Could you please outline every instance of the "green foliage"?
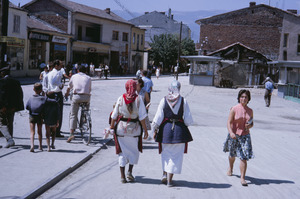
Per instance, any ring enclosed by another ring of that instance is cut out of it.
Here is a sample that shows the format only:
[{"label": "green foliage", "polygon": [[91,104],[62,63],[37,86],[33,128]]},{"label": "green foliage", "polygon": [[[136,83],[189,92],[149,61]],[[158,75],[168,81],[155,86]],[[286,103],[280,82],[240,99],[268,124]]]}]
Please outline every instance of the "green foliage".
[{"label": "green foliage", "polygon": [[[150,43],[151,49],[149,55],[150,53],[150,60],[155,62],[154,63],[158,66],[159,62],[163,62],[164,66],[175,65],[177,61],[178,57],[179,38],[178,35],[168,34],[162,34],[160,35],[155,35],[152,40],[152,43]],[[181,42],[181,51],[180,55],[195,55],[195,45],[193,41],[193,40],[185,38]]]}]

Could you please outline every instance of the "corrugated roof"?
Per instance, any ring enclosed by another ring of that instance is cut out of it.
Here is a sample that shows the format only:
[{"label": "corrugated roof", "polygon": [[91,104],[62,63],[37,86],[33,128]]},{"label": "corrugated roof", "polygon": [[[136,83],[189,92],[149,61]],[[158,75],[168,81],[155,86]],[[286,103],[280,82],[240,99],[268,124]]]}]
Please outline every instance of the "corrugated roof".
[{"label": "corrugated roof", "polygon": [[28,16],[27,19],[27,24],[28,28],[33,29],[37,29],[47,31],[56,32],[60,33],[67,34],[65,31],[61,30],[54,26],[34,16]]},{"label": "corrugated roof", "polygon": [[109,15],[105,10],[103,10],[77,3],[67,0],[54,0],[52,1],[56,2],[67,9],[73,12],[76,12],[90,15],[94,16],[111,20],[124,23],[131,25],[133,25],[133,24],[122,18],[111,11]]}]

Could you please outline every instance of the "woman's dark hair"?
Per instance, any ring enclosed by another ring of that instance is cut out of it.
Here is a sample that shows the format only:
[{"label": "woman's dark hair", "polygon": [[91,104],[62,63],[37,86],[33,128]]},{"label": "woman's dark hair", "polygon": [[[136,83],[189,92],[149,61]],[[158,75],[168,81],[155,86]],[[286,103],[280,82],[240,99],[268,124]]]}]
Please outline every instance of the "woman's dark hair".
[{"label": "woman's dark hair", "polygon": [[144,86],[144,81],[142,79],[138,79],[138,84],[140,84],[140,87],[143,88]]},{"label": "woman's dark hair", "polygon": [[251,95],[249,90],[241,89],[243,90],[240,90],[238,94],[238,98],[236,99],[238,99],[238,103],[240,103],[240,99],[241,95],[245,93],[246,94],[248,98],[248,103],[251,99]]},{"label": "woman's dark hair", "polygon": [[86,69],[85,66],[79,65],[78,68],[79,72],[86,73]]}]

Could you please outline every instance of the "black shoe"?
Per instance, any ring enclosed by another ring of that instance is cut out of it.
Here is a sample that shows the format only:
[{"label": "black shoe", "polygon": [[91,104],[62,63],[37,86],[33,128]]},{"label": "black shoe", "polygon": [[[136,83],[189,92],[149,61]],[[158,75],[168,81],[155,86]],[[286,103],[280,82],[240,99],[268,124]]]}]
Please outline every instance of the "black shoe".
[{"label": "black shoe", "polygon": [[57,132],[56,137],[63,137],[65,136],[59,133],[58,134]]}]

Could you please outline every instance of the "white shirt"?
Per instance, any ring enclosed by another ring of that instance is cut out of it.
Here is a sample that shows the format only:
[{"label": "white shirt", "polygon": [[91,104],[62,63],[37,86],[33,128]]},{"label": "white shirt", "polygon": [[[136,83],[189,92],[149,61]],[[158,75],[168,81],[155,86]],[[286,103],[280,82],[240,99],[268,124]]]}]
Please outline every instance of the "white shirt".
[{"label": "white shirt", "polygon": [[90,95],[91,91],[91,77],[90,77],[84,73],[80,72],[73,75],[72,76],[69,82],[68,88],[73,89],[73,93],[76,94],[86,94]]},{"label": "white shirt", "polygon": [[[162,122],[164,118],[164,114],[163,110],[165,105],[165,98],[163,98],[160,102],[156,113],[152,123],[153,129],[155,129],[159,127]],[[189,106],[185,98],[184,99],[183,115],[183,119],[186,126],[190,126],[193,122],[193,119],[190,111]],[[180,98],[174,107],[171,106],[167,100],[167,102],[169,106],[174,114],[178,114],[179,109],[183,98],[180,95]]]},{"label": "white shirt", "polygon": [[51,72],[49,72],[47,76],[48,76],[48,91],[59,92],[61,92],[63,87],[62,78],[63,76],[62,75],[63,73],[59,70],[58,72],[58,70],[54,68]]}]

